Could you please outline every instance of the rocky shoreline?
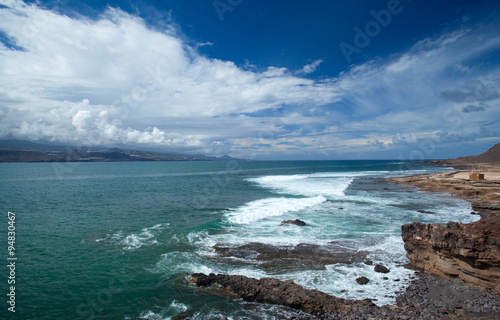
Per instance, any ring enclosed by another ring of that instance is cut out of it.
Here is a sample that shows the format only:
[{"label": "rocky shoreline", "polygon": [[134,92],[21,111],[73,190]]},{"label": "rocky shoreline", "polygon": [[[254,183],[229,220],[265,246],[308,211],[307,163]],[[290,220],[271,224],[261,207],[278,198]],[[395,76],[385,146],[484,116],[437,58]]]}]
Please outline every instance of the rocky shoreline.
[{"label": "rocky shoreline", "polygon": [[437,224],[424,224],[416,222],[402,226],[402,236],[410,263],[410,267],[421,269],[445,278],[458,278],[469,284],[492,288],[500,293],[500,171],[493,169],[481,170],[484,175],[484,180],[470,180],[471,171],[455,171],[444,173],[392,179],[390,182],[412,184],[422,190],[440,192],[447,192],[454,196],[460,197],[471,202],[473,209],[481,214],[482,218],[478,221],[466,225],[459,222],[450,222],[445,226]]},{"label": "rocky shoreline", "polygon": [[[410,262],[407,267],[418,270],[415,278],[405,292],[396,297],[396,305],[377,306],[370,300],[351,300],[339,298],[316,290],[305,289],[292,281],[283,281],[272,278],[255,279],[237,275],[193,274],[189,277],[191,284],[204,290],[244,300],[267,304],[279,305],[298,311],[291,319],[464,319],[500,319],[500,169],[490,164],[480,171],[485,174],[485,180],[470,180],[469,174],[476,171],[466,170],[391,179],[390,183],[409,184],[425,191],[448,193],[471,202],[474,214],[479,213],[482,218],[472,223],[450,222],[446,225],[414,223],[402,226],[402,235]],[[235,256],[271,252],[276,255],[276,248],[269,248],[262,244],[251,244],[235,248],[215,247],[217,251],[224,256]],[[293,250],[286,253],[283,259],[303,262],[307,257],[306,253]],[[489,150],[498,152],[500,144]],[[465,168],[473,167],[461,161]],[[320,265],[325,261],[316,261]],[[295,221],[284,221],[289,224]]]},{"label": "rocky shoreline", "polygon": [[421,272],[404,293],[397,297],[397,305],[376,306],[371,300],[351,300],[339,298],[316,290],[306,289],[290,280],[286,281],[270,278],[255,279],[237,275],[211,274],[207,275],[199,273],[190,275],[190,283],[214,293],[253,302],[278,305],[297,310],[296,314],[289,319],[377,319],[417,319],[479,319],[488,320],[499,319],[500,309],[500,297],[494,290],[469,286],[457,279],[446,279]]}]

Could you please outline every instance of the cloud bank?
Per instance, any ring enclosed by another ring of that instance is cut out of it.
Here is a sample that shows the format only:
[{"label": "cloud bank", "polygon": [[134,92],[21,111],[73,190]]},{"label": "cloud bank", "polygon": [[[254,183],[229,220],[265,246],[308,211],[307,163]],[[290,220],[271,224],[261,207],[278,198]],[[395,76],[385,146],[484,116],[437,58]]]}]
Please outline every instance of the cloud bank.
[{"label": "cloud bank", "polygon": [[[500,38],[492,26],[453,30],[420,41],[407,51],[352,67],[335,78],[312,79],[304,77],[317,70],[323,60],[316,60],[296,72],[284,68],[270,67],[257,71],[233,63],[203,56],[196,49],[204,44],[189,46],[173,28],[158,30],[151,28],[141,18],[110,7],[99,18],[70,17],[16,0],[8,0],[0,8],[0,137],[54,141],[79,145],[98,146],[124,145],[195,151],[211,154],[229,153],[240,157],[277,158],[365,157],[373,153],[411,146],[423,141],[441,144],[499,137],[498,123],[492,119],[499,119],[499,62],[480,59],[500,50]],[[397,135],[412,135],[414,143],[399,139]]]}]

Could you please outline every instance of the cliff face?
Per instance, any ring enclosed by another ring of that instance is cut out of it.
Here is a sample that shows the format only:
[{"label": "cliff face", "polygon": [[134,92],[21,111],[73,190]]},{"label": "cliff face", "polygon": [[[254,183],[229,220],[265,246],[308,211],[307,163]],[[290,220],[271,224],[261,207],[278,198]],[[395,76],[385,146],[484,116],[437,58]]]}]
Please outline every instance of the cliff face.
[{"label": "cliff face", "polygon": [[459,278],[470,284],[493,288],[500,293],[500,213],[496,212],[476,222],[465,224],[450,222],[445,226],[434,224],[424,224],[417,222],[402,226],[402,235],[411,267],[422,269],[441,276],[451,278]]}]

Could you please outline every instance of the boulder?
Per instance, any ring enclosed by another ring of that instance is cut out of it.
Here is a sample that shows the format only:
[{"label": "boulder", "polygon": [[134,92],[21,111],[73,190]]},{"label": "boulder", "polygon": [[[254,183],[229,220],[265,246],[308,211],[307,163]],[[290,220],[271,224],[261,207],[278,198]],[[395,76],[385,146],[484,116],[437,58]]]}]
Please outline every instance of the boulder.
[{"label": "boulder", "polygon": [[380,273],[389,273],[390,271],[391,270],[386,267],[380,264],[376,264],[374,268],[374,271]]},{"label": "boulder", "polygon": [[362,277],[358,277],[356,280],[357,283],[361,285],[365,285],[365,284],[369,283],[370,280],[367,277],[363,276]]}]

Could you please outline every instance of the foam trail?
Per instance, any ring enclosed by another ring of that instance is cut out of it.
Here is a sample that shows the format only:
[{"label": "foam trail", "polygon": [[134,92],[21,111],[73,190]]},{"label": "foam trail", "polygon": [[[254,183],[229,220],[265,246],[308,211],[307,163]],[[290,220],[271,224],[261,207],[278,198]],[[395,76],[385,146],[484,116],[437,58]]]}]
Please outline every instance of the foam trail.
[{"label": "foam trail", "polygon": [[237,224],[247,224],[261,220],[269,217],[280,216],[288,212],[295,211],[299,211],[312,206],[325,202],[327,199],[322,196],[315,196],[317,197],[305,198],[270,198],[253,201],[227,214],[229,222]]},{"label": "foam trail", "polygon": [[307,196],[311,197],[320,195],[326,197],[339,197],[344,196],[345,191],[353,181],[356,174],[322,173],[317,174],[285,175],[275,175],[249,179],[251,181],[258,184],[262,187],[271,189],[282,194],[287,194]]}]

